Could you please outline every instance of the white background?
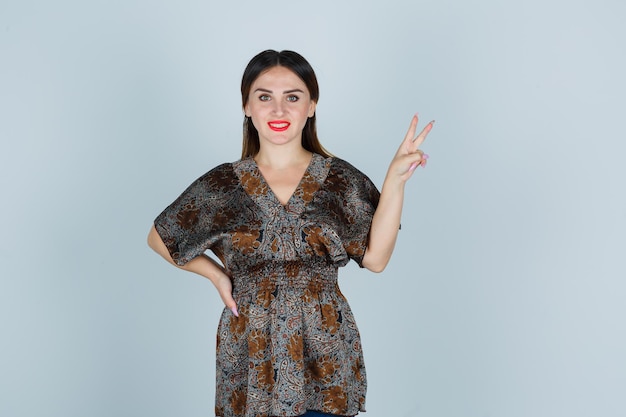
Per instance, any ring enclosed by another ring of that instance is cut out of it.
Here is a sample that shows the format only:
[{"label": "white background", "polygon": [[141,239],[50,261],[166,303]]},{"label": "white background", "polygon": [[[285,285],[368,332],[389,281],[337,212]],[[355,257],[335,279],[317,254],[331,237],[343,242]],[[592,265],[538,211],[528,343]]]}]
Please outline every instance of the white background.
[{"label": "white background", "polygon": [[369,379],[367,417],[489,417],[626,416],[625,253],[626,222],[624,116],[626,109],[626,5],[620,0],[430,1],[157,1],[1,0],[0,5],[0,416],[38,417],[213,416],[215,333],[221,303],[210,282],[168,266],[144,242],[153,218],[193,180],[217,164],[239,159],[241,143],[240,77],[248,60],[263,49],[295,49],[316,68],[321,88],[318,116],[320,137],[328,150],[359,167],[379,185],[414,112],[437,123],[423,149],[432,156],[426,169],[420,169],[408,185],[402,231],[391,265],[379,276],[350,265],[339,278],[361,327]]}]

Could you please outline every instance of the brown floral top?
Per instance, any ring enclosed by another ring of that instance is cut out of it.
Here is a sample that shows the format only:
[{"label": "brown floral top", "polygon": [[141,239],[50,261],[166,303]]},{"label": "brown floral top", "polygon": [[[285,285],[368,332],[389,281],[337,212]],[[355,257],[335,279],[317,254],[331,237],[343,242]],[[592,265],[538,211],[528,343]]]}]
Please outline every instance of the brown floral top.
[{"label": "brown floral top", "polygon": [[380,193],[367,177],[348,163],[338,158],[326,158],[314,153],[312,160],[295,192],[286,205],[280,203],[264,180],[254,160],[250,158],[218,166],[197,180],[155,220],[155,226],[176,263],[182,265],[210,248],[219,258],[232,278],[233,292],[240,316],[236,317],[226,308],[222,313],[217,336],[217,369],[216,416],[227,417],[299,416],[309,409],[350,417],[364,410],[366,379],[359,333],[351,311],[337,284],[337,270],[352,258],[360,265],[366,248],[372,218]]}]

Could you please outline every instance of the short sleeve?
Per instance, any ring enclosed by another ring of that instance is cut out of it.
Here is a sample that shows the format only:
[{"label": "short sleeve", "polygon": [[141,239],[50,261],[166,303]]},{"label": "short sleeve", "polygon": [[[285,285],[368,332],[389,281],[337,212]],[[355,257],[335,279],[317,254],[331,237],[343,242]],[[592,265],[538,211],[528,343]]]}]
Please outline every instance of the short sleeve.
[{"label": "short sleeve", "polygon": [[171,204],[161,213],[157,217],[154,222],[155,227],[175,263],[181,266],[210,249],[218,237],[216,232],[215,215],[223,204],[223,196],[228,194],[229,176],[223,165],[209,172],[196,180]]},{"label": "short sleeve", "polygon": [[345,187],[345,191],[342,196],[343,220],[343,226],[341,236],[343,246],[350,259],[353,259],[362,268],[362,261],[368,244],[371,225],[374,214],[379,202],[380,194],[378,190],[371,180],[364,174],[346,162],[339,160],[339,163],[343,166],[341,170]]}]

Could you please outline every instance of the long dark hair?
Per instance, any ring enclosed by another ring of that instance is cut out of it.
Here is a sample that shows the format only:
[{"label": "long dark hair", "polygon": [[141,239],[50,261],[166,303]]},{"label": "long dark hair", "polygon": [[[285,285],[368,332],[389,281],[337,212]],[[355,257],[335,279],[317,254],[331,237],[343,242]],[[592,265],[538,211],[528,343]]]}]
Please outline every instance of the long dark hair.
[{"label": "long dark hair", "polygon": [[[319,88],[316,76],[313,69],[306,59],[296,52],[285,50],[278,52],[274,50],[267,50],[258,54],[250,60],[244,72],[241,83],[242,105],[244,109],[248,102],[251,86],[260,74],[274,67],[280,66],[290,69],[304,82],[308,89],[311,99],[317,104],[319,97]],[[317,136],[316,125],[316,114],[308,118],[302,133],[302,147],[311,152],[317,153],[325,157],[333,156],[321,145]],[[260,149],[259,133],[248,116],[244,116],[243,129],[242,159],[256,155]]]}]

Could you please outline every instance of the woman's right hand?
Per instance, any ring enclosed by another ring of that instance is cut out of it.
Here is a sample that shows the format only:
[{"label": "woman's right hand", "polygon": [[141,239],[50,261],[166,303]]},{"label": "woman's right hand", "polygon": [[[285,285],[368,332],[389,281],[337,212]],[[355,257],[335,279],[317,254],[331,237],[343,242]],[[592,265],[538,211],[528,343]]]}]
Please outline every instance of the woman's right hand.
[{"label": "woman's right hand", "polygon": [[239,316],[236,303],[232,295],[232,282],[230,277],[224,273],[216,279],[212,281],[226,307],[229,308],[236,317],[240,317]]},{"label": "woman's right hand", "polygon": [[226,307],[230,309],[235,316],[239,316],[235,300],[232,296],[232,283],[230,278],[222,266],[214,260],[205,254],[200,255],[181,266],[175,263],[162,239],[153,225],[148,236],[148,245],[166,260],[173,265],[181,269],[198,274],[208,279],[213,283]]}]

